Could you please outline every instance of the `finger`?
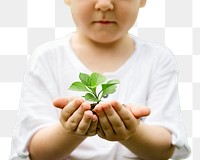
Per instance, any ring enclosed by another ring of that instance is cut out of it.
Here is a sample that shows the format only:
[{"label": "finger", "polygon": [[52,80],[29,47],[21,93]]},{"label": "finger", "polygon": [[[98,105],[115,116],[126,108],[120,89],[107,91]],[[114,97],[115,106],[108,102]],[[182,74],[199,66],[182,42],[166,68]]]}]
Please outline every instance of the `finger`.
[{"label": "finger", "polygon": [[92,136],[96,134],[97,130],[98,121],[98,117],[95,115],[93,115],[93,118],[90,126],[86,134],[89,136]]},{"label": "finger", "polygon": [[79,124],[83,118],[84,114],[84,112],[90,109],[90,105],[88,103],[84,102],[84,104],[83,102],[79,108],[78,106],[78,109],[74,111],[74,113],[69,117],[68,121],[65,121],[66,125],[71,131],[74,131],[78,128]]},{"label": "finger", "polygon": [[78,98],[81,99],[78,97],[73,96],[70,96],[66,97],[58,97],[53,100],[53,105],[58,108],[62,109],[69,103],[74,100]]},{"label": "finger", "polygon": [[104,104],[102,107],[109,121],[112,126],[112,127],[116,134],[117,133],[119,135],[125,134],[124,133],[126,129],[126,127],[123,121],[122,122],[122,118],[119,115],[114,109],[111,105],[107,104]]},{"label": "finger", "polygon": [[122,120],[126,128],[130,130],[134,130],[138,124],[138,121],[129,110],[120,103],[116,101],[111,101],[110,103],[118,114]]},{"label": "finger", "polygon": [[72,101],[68,103],[69,104],[65,106],[61,111],[61,118],[65,121],[67,121],[72,114],[80,107],[83,102],[83,101],[79,99],[76,99]]},{"label": "finger", "polygon": [[98,116],[99,121],[101,128],[106,136],[112,135],[115,134],[115,133],[110,122],[107,117],[105,113],[104,112],[103,107],[102,109],[102,104],[100,104],[95,107],[95,112]]},{"label": "finger", "polygon": [[83,117],[80,122],[76,130],[76,134],[81,135],[85,135],[89,128],[91,124],[93,119],[93,115],[92,111],[88,110],[84,112]]},{"label": "finger", "polygon": [[98,136],[104,139],[106,138],[105,134],[100,124],[101,123],[98,123],[97,130],[97,132]]},{"label": "finger", "polygon": [[139,119],[140,118],[146,116],[148,116],[151,112],[150,108],[145,106],[141,106],[127,105],[127,107],[129,107],[134,116]]}]

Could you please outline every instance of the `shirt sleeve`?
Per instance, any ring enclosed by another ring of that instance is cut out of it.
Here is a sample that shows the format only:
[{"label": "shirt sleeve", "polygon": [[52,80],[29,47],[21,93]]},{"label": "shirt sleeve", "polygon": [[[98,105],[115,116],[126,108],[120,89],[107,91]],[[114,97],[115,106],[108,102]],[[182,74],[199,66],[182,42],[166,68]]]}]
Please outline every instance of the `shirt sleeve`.
[{"label": "shirt sleeve", "polygon": [[13,137],[11,153],[10,160],[29,160],[29,153],[27,147],[30,140],[34,133],[43,128],[47,126],[57,122],[58,118],[58,110],[52,105],[52,101],[58,94],[58,90],[55,84],[55,78],[49,64],[51,57],[48,56],[46,57],[41,49],[37,49],[34,53],[28,66],[27,70],[25,74],[20,103],[20,107],[16,125]]},{"label": "shirt sleeve", "polygon": [[187,139],[184,128],[181,115],[178,92],[178,79],[177,81],[178,69],[177,64],[173,55],[168,49],[163,49],[158,60],[155,63],[155,65],[152,71],[152,76],[150,82],[148,95],[147,100],[147,105],[152,109],[151,115],[145,119],[145,123],[156,125],[164,127],[169,130],[172,134],[172,143],[176,148],[172,157],[173,159],[177,159],[189,157],[190,149],[187,143]]}]

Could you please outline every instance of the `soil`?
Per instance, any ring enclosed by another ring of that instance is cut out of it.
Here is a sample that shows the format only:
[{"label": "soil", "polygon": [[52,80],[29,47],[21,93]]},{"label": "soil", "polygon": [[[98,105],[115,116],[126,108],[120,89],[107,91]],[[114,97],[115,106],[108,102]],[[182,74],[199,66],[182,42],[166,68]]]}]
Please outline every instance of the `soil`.
[{"label": "soil", "polygon": [[98,103],[94,103],[90,104],[91,106],[91,110],[93,110]]}]

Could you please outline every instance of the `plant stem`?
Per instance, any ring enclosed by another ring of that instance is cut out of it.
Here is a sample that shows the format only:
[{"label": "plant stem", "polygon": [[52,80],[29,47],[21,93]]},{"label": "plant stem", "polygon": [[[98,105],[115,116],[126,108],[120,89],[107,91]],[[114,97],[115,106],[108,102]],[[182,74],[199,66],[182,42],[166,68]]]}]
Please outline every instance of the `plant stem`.
[{"label": "plant stem", "polygon": [[102,90],[98,93],[98,97],[97,95],[98,99],[102,100],[100,99],[102,99],[102,94],[100,97],[100,94],[104,91]]}]

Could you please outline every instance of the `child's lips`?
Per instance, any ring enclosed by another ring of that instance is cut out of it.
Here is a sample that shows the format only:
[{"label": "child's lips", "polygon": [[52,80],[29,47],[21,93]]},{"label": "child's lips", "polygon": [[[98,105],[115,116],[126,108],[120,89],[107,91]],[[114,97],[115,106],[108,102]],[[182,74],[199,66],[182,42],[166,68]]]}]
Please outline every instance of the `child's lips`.
[{"label": "child's lips", "polygon": [[99,21],[94,21],[95,24],[99,24],[106,25],[117,23],[115,21],[101,20]]}]

